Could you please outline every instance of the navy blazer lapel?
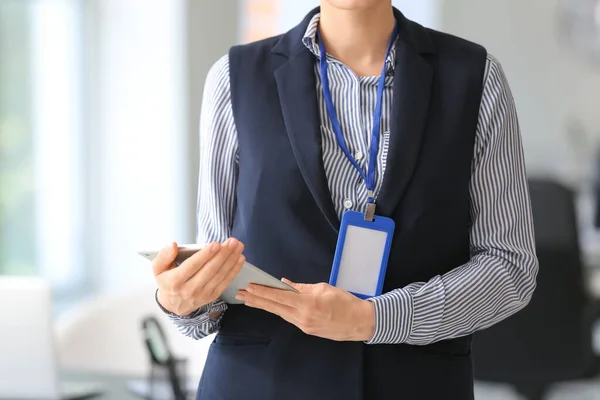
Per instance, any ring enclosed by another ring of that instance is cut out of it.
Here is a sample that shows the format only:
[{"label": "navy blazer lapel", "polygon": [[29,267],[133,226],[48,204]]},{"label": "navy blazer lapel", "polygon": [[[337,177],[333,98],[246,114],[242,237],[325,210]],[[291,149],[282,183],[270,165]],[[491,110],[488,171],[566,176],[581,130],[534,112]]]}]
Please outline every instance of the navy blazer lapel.
[{"label": "navy blazer lapel", "polygon": [[281,54],[287,58],[280,67],[275,70],[275,74],[283,118],[296,161],[307,185],[323,214],[335,232],[339,231],[340,222],[333,204],[325,173],[322,153],[321,126],[316,89],[316,79],[314,67],[316,61],[314,56],[302,43],[302,38],[312,17],[319,9],[314,9],[301,24],[284,35],[272,51]]},{"label": "navy blazer lapel", "polygon": [[[390,140],[386,170],[377,202],[378,214],[390,215],[400,201],[407,188],[416,167],[427,120],[433,79],[433,67],[425,60],[424,55],[436,52],[425,28],[405,18],[398,10],[394,9],[399,28],[399,34],[396,46],[396,65],[394,73],[393,97]],[[315,57],[301,42],[312,16],[318,12],[318,8],[310,12],[300,24],[282,36],[271,51],[285,57],[275,74],[283,118],[296,160],[307,185],[323,214],[335,231],[339,230],[340,222],[332,201],[323,165],[320,123],[314,66]]]},{"label": "navy blazer lapel", "polygon": [[387,164],[377,202],[377,212],[382,215],[390,215],[399,203],[407,188],[416,167],[423,137],[427,122],[433,77],[433,68],[422,55],[435,52],[428,33],[423,27],[406,19],[399,11],[395,10],[396,18],[399,25],[399,34],[396,46],[396,64],[394,74],[391,128]]}]

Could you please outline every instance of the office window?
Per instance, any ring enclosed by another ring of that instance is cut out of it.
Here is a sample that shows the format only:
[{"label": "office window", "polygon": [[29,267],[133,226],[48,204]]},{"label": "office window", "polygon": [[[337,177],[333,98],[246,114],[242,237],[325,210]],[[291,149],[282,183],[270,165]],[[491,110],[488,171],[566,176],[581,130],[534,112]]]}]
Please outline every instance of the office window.
[{"label": "office window", "polygon": [[70,0],[24,1],[0,1],[0,103],[0,274],[39,275],[48,278],[55,287],[58,297],[84,290],[85,272],[82,261],[82,192],[83,188],[81,154],[83,136],[80,122],[83,114],[82,89],[80,82],[82,54],[79,2]]},{"label": "office window", "polygon": [[0,2],[0,69],[0,274],[31,274],[35,272],[35,253],[27,247],[35,241],[35,215],[32,211],[35,207],[33,166],[33,136],[30,122],[31,108],[29,48],[30,50],[29,9],[26,2]]},{"label": "office window", "polygon": [[29,59],[29,44],[30,40],[28,7],[25,2],[0,2],[0,69],[0,272],[13,274],[18,273],[32,274],[35,270],[35,254],[28,249],[26,244],[35,241],[35,215],[32,211],[34,207],[32,145],[33,140],[30,121],[31,107]]}]

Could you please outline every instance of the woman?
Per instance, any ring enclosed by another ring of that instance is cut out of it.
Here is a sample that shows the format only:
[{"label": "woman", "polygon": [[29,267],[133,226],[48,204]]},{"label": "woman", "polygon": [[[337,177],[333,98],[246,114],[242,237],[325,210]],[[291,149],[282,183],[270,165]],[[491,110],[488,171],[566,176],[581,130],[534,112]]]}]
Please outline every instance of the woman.
[{"label": "woman", "polygon": [[[198,399],[473,399],[473,385],[470,334],[496,323],[526,306],[534,290],[537,271],[531,215],[521,141],[514,103],[500,64],[481,47],[459,38],[425,28],[405,18],[388,0],[322,0],[320,8],[312,11],[297,27],[278,37],[232,48],[228,55],[219,60],[208,74],[200,126],[201,154],[198,214],[198,242],[213,244],[174,269],[175,244],[163,251],[153,264],[158,284],[157,300],[184,334],[198,339],[217,331],[199,388]],[[341,218],[357,211],[369,221],[386,219],[395,225],[382,294],[363,299],[329,283]],[[299,293],[252,286],[237,295],[244,305],[226,305],[217,298],[237,274],[245,259],[296,287]]]}]

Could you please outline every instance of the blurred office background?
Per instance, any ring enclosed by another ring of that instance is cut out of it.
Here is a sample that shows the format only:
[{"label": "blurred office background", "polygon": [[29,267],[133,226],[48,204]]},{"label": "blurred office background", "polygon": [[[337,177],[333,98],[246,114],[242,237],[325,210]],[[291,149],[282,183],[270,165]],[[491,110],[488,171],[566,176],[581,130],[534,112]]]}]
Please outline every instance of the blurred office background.
[{"label": "blurred office background", "polygon": [[[82,369],[96,365],[103,373],[135,375],[148,369],[135,359],[112,369],[111,359],[127,358],[125,354],[111,355],[106,336],[118,336],[124,316],[140,302],[138,312],[152,308],[153,278],[149,263],[135,253],[139,249],[164,245],[173,240],[183,243],[194,242],[198,159],[198,122],[204,80],[210,66],[233,45],[281,33],[296,25],[319,0],[286,1],[275,0],[0,0],[0,275],[41,276],[51,283],[54,297],[53,307],[58,333],[70,330],[87,313],[114,307],[114,321],[104,311],[100,332],[80,346],[97,346],[93,361],[77,360],[78,350],[58,346],[67,367]],[[600,0],[400,0],[393,3],[409,17],[423,24],[479,42],[500,60],[509,79],[518,108],[529,176],[565,188],[573,197],[579,260],[563,267],[580,277],[589,300],[600,299],[600,230],[594,227],[596,200],[593,187],[600,174]],[[582,378],[549,391],[549,398],[600,398],[600,378]],[[477,389],[478,399],[518,399],[512,387],[482,382]],[[178,344],[181,353],[189,345],[201,359],[209,339],[199,347],[189,339]],[[562,322],[552,322],[552,310],[547,310],[548,330]],[[543,190],[541,194],[550,205],[555,199]],[[195,372],[201,371],[202,360],[195,362]],[[139,331],[128,334],[132,342]]]}]

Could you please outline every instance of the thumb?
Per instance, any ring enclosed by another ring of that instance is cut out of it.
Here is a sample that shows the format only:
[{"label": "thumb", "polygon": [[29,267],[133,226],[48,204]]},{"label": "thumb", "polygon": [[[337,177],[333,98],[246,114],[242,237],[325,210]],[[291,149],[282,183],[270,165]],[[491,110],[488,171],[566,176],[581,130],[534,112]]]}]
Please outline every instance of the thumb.
[{"label": "thumb", "polygon": [[171,269],[176,258],[178,254],[178,248],[177,244],[173,242],[168,246],[162,249],[154,259],[152,263],[154,275],[157,276],[166,271]]},{"label": "thumb", "polygon": [[286,278],[282,278],[281,280],[288,285],[301,292],[304,290],[306,285],[302,283],[297,283],[293,282]]}]

